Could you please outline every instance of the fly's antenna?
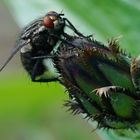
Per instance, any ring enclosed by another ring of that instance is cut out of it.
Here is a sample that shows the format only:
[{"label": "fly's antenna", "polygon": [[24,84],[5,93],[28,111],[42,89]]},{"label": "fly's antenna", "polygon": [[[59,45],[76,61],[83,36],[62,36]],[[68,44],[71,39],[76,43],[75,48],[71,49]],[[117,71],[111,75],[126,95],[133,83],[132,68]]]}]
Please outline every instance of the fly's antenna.
[{"label": "fly's antenna", "polygon": [[13,49],[11,54],[8,58],[0,68],[0,73],[10,61],[21,48],[26,45],[31,41],[29,40],[27,41],[25,43],[25,41],[19,44],[20,45],[15,45],[17,46]]},{"label": "fly's antenna", "polygon": [[61,15],[63,12],[63,8],[60,13]]},{"label": "fly's antenna", "polygon": [[62,9],[59,15],[60,16],[64,16],[63,11]]}]

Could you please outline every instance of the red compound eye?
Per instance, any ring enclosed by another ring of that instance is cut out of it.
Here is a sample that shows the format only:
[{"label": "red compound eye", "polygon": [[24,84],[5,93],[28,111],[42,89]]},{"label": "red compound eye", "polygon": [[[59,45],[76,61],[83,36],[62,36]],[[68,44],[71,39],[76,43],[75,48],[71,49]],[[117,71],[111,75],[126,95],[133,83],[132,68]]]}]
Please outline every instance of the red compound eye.
[{"label": "red compound eye", "polygon": [[45,26],[45,27],[49,28],[53,28],[54,26],[53,20],[48,16],[44,17],[44,18],[43,22]]}]

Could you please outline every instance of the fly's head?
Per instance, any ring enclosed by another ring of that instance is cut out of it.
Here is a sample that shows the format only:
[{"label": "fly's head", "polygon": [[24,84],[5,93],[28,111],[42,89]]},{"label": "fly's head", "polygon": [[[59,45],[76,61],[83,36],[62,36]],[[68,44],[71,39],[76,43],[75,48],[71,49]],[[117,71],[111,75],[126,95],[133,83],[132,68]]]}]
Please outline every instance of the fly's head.
[{"label": "fly's head", "polygon": [[45,15],[45,16],[43,20],[43,23],[46,28],[55,30],[59,30],[64,27],[65,23],[65,22],[62,17],[64,14],[58,14],[57,12],[51,11],[49,12]]}]

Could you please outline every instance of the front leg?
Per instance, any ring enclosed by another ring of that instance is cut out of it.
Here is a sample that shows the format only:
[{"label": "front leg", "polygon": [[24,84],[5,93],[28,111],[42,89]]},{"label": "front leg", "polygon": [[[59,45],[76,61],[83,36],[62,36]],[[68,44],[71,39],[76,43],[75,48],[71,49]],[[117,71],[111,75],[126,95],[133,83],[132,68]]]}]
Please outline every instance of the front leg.
[{"label": "front leg", "polygon": [[67,26],[74,31],[77,35],[83,37],[87,37],[85,36],[77,30],[74,26],[67,18],[62,18],[69,24],[65,26]]}]

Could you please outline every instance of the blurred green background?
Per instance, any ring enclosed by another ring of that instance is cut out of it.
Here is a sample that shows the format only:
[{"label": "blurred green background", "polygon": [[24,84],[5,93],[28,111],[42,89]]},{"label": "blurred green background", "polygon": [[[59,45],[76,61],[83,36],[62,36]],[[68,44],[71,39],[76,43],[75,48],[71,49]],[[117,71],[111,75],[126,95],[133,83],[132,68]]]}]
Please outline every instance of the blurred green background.
[{"label": "blurred green background", "polygon": [[[22,67],[19,59],[19,55],[18,53],[0,74],[0,140],[79,140],[99,140],[104,136],[99,136],[97,132],[90,133],[94,128],[89,125],[86,120],[83,120],[81,116],[72,116],[67,110],[63,105],[64,101],[68,98],[66,93],[64,93],[65,89],[59,83],[44,83],[46,84],[38,83],[32,83],[30,79]],[[2,64],[9,55],[14,45],[17,36],[23,27],[36,18],[43,15],[50,10],[54,10],[58,12],[64,11],[65,15],[76,27],[79,30],[86,35],[93,34],[96,39],[106,44],[108,39],[121,35],[124,37],[120,41],[121,48],[123,48],[134,57],[138,55],[140,51],[139,45],[140,31],[140,1],[138,0],[89,0],[19,0],[4,0],[0,2],[0,64]]]}]

